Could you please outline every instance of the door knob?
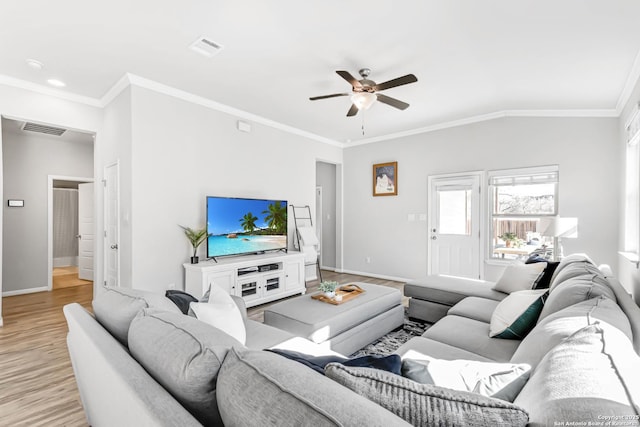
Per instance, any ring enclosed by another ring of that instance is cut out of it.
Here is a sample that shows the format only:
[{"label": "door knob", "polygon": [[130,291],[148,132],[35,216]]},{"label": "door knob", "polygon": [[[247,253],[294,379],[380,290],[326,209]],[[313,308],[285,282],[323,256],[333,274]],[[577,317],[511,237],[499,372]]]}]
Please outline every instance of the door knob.
[{"label": "door knob", "polygon": [[81,239],[83,237],[79,234],[77,235],[76,236],[77,239]]},{"label": "door knob", "polygon": [[116,244],[114,244],[110,246],[110,248],[116,250],[114,249],[118,249],[118,245]]},{"label": "door knob", "polygon": [[436,237],[435,235],[430,238],[433,240],[437,240],[437,235]]}]

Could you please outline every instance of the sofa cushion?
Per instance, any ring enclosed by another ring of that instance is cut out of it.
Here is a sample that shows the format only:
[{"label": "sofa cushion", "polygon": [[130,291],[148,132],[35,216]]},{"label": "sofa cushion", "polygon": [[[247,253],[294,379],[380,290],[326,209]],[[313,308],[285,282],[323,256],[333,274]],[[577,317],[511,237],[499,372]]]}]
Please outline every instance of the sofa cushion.
[{"label": "sofa cushion", "polygon": [[217,400],[224,425],[249,427],[270,425],[277,426],[337,426],[371,426],[408,425],[385,409],[362,397],[355,394],[331,380],[298,363],[273,353],[262,351],[242,350],[234,348],[227,354],[219,374]]},{"label": "sofa cushion", "polygon": [[523,389],[514,402],[530,412],[530,426],[535,427],[553,425],[561,420],[566,425],[589,425],[593,422],[604,422],[614,420],[627,422],[631,425],[637,425],[640,397],[640,384],[636,379],[640,358],[634,351],[630,341],[621,331],[604,324],[594,324],[578,331],[550,351],[540,363]]},{"label": "sofa cushion", "polygon": [[162,294],[147,291],[124,288],[104,287],[92,303],[94,314],[99,323],[123,344],[127,346],[127,339],[129,327],[131,322],[140,311],[145,308],[155,308],[176,313],[181,313],[180,309],[169,299]]},{"label": "sofa cushion", "polygon": [[630,324],[626,316],[615,302],[608,298],[600,296],[570,306],[548,316],[536,325],[534,329],[525,337],[511,359],[511,363],[526,363],[534,367],[538,365],[544,356],[549,351],[563,340],[582,328],[599,321],[606,323],[620,330],[631,339],[632,334]]},{"label": "sofa cushion", "polygon": [[615,295],[609,286],[598,284],[585,277],[575,277],[553,286],[538,319],[538,323],[547,316],[558,311],[575,304],[598,296],[604,296],[616,301]]},{"label": "sofa cushion", "polygon": [[346,366],[363,367],[367,367],[384,370],[400,375],[402,362],[400,356],[396,354],[384,355],[380,355],[374,354],[351,358],[334,355],[327,355],[317,356],[295,351],[274,348],[265,350],[273,352],[286,358],[302,364],[324,375],[324,368],[329,363],[340,363]]},{"label": "sofa cushion", "polygon": [[477,297],[467,297],[449,309],[447,313],[449,315],[455,315],[481,321],[490,324],[492,315],[499,302],[495,300]]},{"label": "sofa cushion", "polygon": [[201,422],[206,425],[221,425],[216,402],[216,379],[221,365],[229,348],[233,346],[242,346],[239,342],[223,332],[190,316],[186,316],[181,313],[171,313],[145,309],[132,321],[129,331],[129,347],[132,355],[155,379]]},{"label": "sofa cushion", "polygon": [[402,364],[402,376],[422,384],[429,384],[456,390],[467,391],[512,402],[520,391],[528,379],[531,367],[525,364],[482,362],[463,360],[452,360],[454,361],[436,359],[428,360],[403,359]]},{"label": "sofa cushion", "polygon": [[516,340],[509,340],[493,338],[489,338],[489,324],[487,323],[458,316],[449,315],[439,321],[428,329],[423,336],[479,355],[493,361],[504,362],[508,362],[519,345],[520,341]]},{"label": "sofa cushion", "polygon": [[508,265],[501,276],[493,287],[494,290],[505,293],[510,293],[522,290],[529,290],[534,288],[538,280],[542,275],[546,266],[545,264],[541,263],[526,264],[520,263],[513,263]]},{"label": "sofa cushion", "polygon": [[408,358],[416,360],[430,360],[434,358],[449,360],[454,360],[458,359],[490,362],[493,360],[488,358],[466,350],[425,337],[414,337],[397,349],[395,353],[400,355],[403,359]]},{"label": "sofa cushion", "polygon": [[489,336],[504,339],[515,339],[522,340],[535,325],[542,309],[548,292],[545,288],[541,290],[526,290],[513,292],[509,296],[499,303],[491,317],[490,329]]},{"label": "sofa cushion", "polygon": [[404,286],[404,296],[435,302],[444,305],[452,306],[469,296],[474,296],[497,300],[502,300],[507,294],[493,290],[494,282],[483,281],[460,277],[456,277],[443,275],[430,275],[423,278],[410,281]]},{"label": "sofa cushion", "polygon": [[332,363],[325,368],[325,374],[339,383],[376,403],[416,426],[526,426],[528,418],[526,411],[508,402],[463,391],[457,391],[428,384],[420,384],[407,378],[386,372],[368,368],[354,368]]}]

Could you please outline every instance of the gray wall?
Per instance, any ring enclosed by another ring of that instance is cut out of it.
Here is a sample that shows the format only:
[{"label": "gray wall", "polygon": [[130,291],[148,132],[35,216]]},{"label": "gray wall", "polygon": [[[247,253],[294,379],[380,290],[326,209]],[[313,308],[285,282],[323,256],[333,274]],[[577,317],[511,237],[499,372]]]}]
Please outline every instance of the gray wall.
[{"label": "gray wall", "polygon": [[[3,126],[2,142],[3,158],[3,190],[4,194],[3,209],[3,270],[2,274],[3,292],[20,291],[47,286],[48,250],[47,242],[48,212],[48,175],[59,175],[81,177],[93,177],[93,143],[60,141],[55,137],[37,134],[7,132]],[[26,202],[24,208],[7,208],[6,199],[22,199]]]},{"label": "gray wall", "polygon": [[[598,263],[617,264],[619,179],[617,171],[622,163],[618,151],[618,120],[614,118],[502,118],[454,128],[344,149],[344,218],[344,270],[402,278],[412,278],[427,274],[427,222],[408,222],[408,213],[427,213],[427,179],[428,175],[480,170],[487,170],[558,164],[560,169],[559,215],[579,218],[579,239],[563,239],[565,253],[586,252]],[[398,197],[371,197],[372,164],[398,160]],[[497,273],[493,265],[486,265],[486,278],[493,278]],[[365,263],[365,256],[371,258],[371,264]]]},{"label": "gray wall", "polygon": [[[120,187],[130,186],[132,197],[131,209],[132,245],[132,288],[163,290],[173,283],[179,288],[183,287],[184,279],[183,263],[189,261],[190,247],[178,224],[193,227],[204,226],[206,213],[205,200],[206,195],[287,199],[290,204],[311,206],[315,212],[316,159],[320,158],[337,163],[342,161],[342,149],[269,127],[253,123],[251,133],[237,131],[237,117],[199,105],[141,88],[132,87],[132,176],[129,182],[123,178]],[[290,248],[293,236],[293,220],[290,214],[289,228]],[[205,245],[200,248],[200,255],[204,257]]]},{"label": "gray wall", "polygon": [[322,198],[323,218],[316,218],[317,223],[322,222],[322,235],[321,239],[322,245],[321,251],[322,257],[322,267],[326,267],[332,269],[336,269],[336,222],[337,218],[336,205],[337,194],[336,171],[336,165],[324,162],[316,162],[316,185],[322,188]]}]

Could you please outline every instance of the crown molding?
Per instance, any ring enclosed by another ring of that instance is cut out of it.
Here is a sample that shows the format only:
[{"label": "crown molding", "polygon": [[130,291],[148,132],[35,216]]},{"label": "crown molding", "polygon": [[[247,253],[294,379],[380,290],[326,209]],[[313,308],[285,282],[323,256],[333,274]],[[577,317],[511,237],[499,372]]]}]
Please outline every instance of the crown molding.
[{"label": "crown molding", "polygon": [[93,98],[76,94],[69,92],[56,89],[43,85],[19,79],[4,75],[0,75],[0,84],[30,91],[66,100],[83,104],[94,107],[102,107],[100,100]]},{"label": "crown molding", "polygon": [[632,67],[617,103],[616,106],[616,110],[619,116],[622,114],[624,108],[629,101],[630,98],[636,85],[640,80],[640,50],[634,60]]},{"label": "crown molding", "polygon": [[564,118],[575,117],[596,117],[615,118],[620,116],[615,109],[599,109],[597,110],[505,110],[466,118],[400,132],[364,139],[350,143],[345,144],[345,148],[349,148],[367,144],[401,138],[451,128],[508,117],[560,117]]},{"label": "crown molding", "polygon": [[130,85],[136,86],[179,99],[240,118],[296,135],[340,148],[344,147],[343,143],[287,125],[217,102],[201,96],[197,95],[151,80],[131,74],[126,74],[102,99],[112,101],[120,92]]}]

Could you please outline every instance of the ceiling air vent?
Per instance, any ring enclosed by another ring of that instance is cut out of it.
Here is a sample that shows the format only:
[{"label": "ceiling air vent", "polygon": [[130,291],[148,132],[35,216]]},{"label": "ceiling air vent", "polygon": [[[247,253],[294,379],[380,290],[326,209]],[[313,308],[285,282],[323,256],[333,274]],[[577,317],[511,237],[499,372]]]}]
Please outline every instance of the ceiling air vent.
[{"label": "ceiling air vent", "polygon": [[29,122],[25,122],[21,130],[27,131],[47,134],[57,136],[63,135],[66,131],[66,129],[60,128],[44,125],[37,124]]},{"label": "ceiling air vent", "polygon": [[198,53],[207,57],[212,57],[218,53],[223,47],[223,46],[211,40],[204,37],[200,37],[194,42],[190,45],[190,49]]}]

